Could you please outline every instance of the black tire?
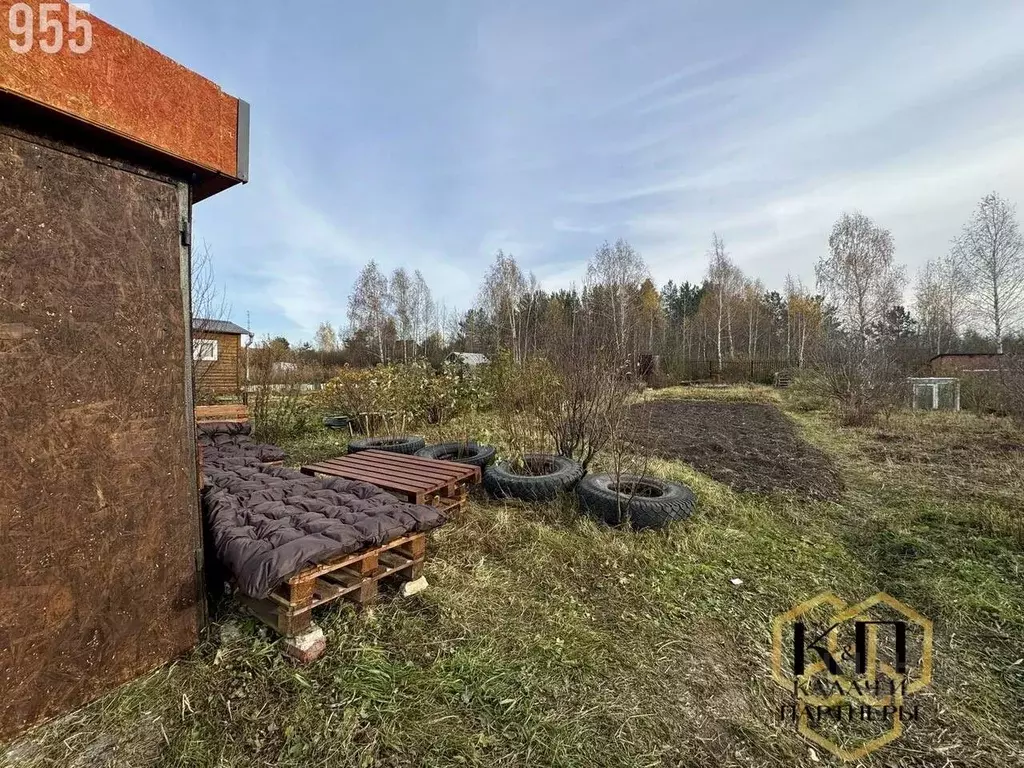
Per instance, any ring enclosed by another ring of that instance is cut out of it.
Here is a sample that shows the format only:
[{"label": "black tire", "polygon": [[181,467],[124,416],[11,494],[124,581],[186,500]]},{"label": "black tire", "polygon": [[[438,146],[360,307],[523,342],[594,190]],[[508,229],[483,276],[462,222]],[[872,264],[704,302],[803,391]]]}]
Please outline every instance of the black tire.
[{"label": "black tire", "polygon": [[450,461],[476,466],[482,469],[486,468],[495,458],[495,448],[491,446],[470,441],[471,442],[453,442],[429,445],[416,452],[417,456],[432,459]]},{"label": "black tire", "polygon": [[415,436],[401,435],[389,437],[373,437],[356,439],[349,442],[348,447],[349,454],[367,450],[377,450],[412,455],[425,446],[425,439]]},{"label": "black tire", "polygon": [[577,492],[583,510],[593,517],[610,525],[619,525],[628,521],[634,529],[651,529],[664,527],[672,522],[686,519],[692,515],[695,507],[695,497],[691,490],[683,485],[648,476],[624,475],[600,474],[586,477],[578,485]]},{"label": "black tire", "polygon": [[324,417],[323,422],[325,428],[339,430],[347,428],[351,422],[351,418],[346,416],[332,416],[330,417]]},{"label": "black tire", "polygon": [[543,474],[526,475],[514,472],[509,461],[501,461],[486,469],[484,476],[484,484],[488,492],[496,498],[508,497],[531,501],[550,501],[555,499],[559,493],[572,489],[586,473],[580,464],[565,457],[545,454],[526,454],[523,458],[524,462],[538,470],[542,470]]}]

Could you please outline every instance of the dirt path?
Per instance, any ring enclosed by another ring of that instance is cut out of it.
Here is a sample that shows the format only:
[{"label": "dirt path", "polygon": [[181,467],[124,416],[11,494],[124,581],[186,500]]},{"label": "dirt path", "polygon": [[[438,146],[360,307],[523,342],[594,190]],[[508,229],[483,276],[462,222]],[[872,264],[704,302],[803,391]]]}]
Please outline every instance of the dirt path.
[{"label": "dirt path", "polygon": [[738,491],[767,492],[788,490],[806,498],[837,500],[842,490],[842,482],[830,459],[819,450],[799,437],[792,422],[773,406],[753,403],[721,403],[680,400],[657,400],[634,406],[631,410],[635,431],[633,438],[637,443],[650,447],[655,455],[667,459],[679,459]]}]

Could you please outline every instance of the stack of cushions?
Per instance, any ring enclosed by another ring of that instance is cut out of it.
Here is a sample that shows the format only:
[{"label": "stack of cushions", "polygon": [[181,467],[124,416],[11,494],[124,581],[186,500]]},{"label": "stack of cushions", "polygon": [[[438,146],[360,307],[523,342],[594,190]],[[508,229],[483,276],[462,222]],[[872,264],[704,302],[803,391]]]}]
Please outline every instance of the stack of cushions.
[{"label": "stack of cushions", "polygon": [[251,437],[251,427],[249,423],[229,422],[209,422],[197,424],[197,440],[202,452],[204,466],[210,459],[227,457],[256,459],[262,462],[277,462],[286,460],[286,453],[275,445],[254,443]]},{"label": "stack of cushions", "polygon": [[340,479],[312,478],[292,469],[265,466],[255,457],[222,455],[203,458],[208,484],[202,495],[208,534],[217,557],[243,594],[259,599],[265,598],[282,582],[308,566],[385,543],[408,534],[430,530],[446,522],[445,516],[434,507],[406,503],[370,484]]}]

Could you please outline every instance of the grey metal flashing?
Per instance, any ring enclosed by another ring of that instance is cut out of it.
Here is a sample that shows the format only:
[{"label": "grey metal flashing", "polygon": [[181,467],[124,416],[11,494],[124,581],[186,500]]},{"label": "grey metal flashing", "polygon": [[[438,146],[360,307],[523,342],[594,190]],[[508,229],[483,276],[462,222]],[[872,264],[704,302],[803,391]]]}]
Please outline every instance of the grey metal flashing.
[{"label": "grey metal flashing", "polygon": [[244,183],[249,181],[250,122],[250,106],[248,102],[238,98],[238,122],[236,134],[237,138],[236,159],[236,177]]}]

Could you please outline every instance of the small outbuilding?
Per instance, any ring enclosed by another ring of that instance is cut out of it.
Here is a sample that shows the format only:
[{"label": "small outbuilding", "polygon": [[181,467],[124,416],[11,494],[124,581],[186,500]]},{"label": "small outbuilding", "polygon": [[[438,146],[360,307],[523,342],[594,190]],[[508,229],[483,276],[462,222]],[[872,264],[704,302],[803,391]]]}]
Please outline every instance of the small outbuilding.
[{"label": "small outbuilding", "polygon": [[965,374],[979,374],[998,373],[1003,362],[1005,356],[1001,354],[989,353],[946,353],[932,357],[929,362],[929,367],[933,376],[938,377],[958,376]]},{"label": "small outbuilding", "polygon": [[944,410],[961,411],[961,385],[959,379],[950,377],[913,377],[908,379],[910,386],[910,405],[913,410]]},{"label": "small outbuilding", "polygon": [[199,513],[190,291],[192,205],[248,179],[248,104],[75,5],[63,2],[37,4],[0,0],[0,20],[44,7],[47,35],[23,34],[0,43],[0,415],[0,727],[1,741],[33,724],[68,711],[194,647],[206,620],[201,518]]},{"label": "small outbuilding", "polygon": [[459,352],[452,352],[446,357],[446,362],[450,364],[460,364],[471,368],[490,363],[488,356],[481,353]]},{"label": "small outbuilding", "polygon": [[192,318],[192,339],[194,372],[198,397],[241,397],[244,373],[243,359],[244,337],[250,342],[253,336],[252,332],[232,322],[202,318]]}]

